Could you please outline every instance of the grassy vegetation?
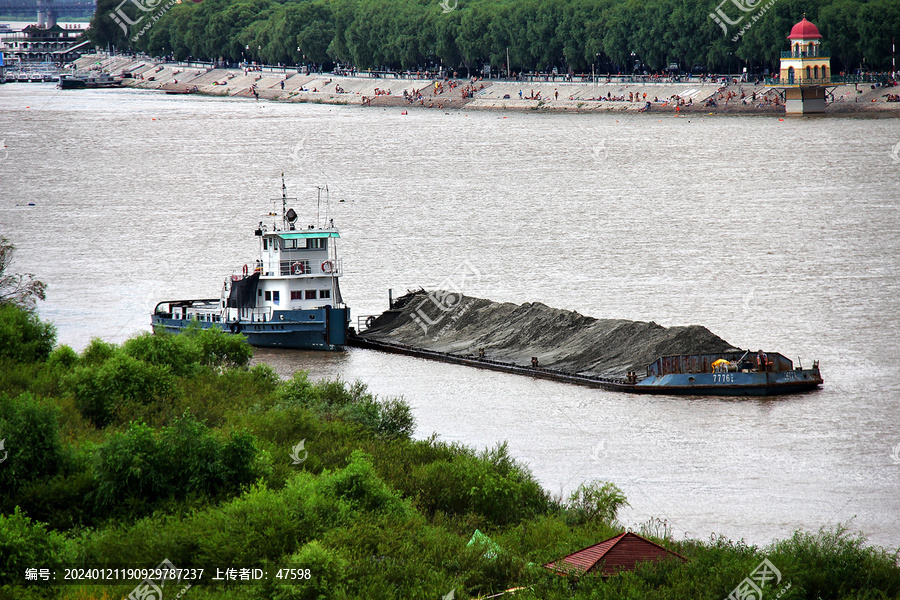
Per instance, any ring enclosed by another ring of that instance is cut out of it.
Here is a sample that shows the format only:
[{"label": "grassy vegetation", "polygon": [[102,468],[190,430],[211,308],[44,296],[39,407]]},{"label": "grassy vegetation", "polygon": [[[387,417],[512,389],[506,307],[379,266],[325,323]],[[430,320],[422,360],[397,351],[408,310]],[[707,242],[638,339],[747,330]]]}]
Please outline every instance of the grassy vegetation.
[{"label": "grassy vegetation", "polygon": [[[612,483],[586,482],[565,502],[551,497],[503,446],[480,451],[436,439],[411,440],[414,422],[405,401],[376,399],[362,383],[314,382],[304,372],[282,382],[267,365],[248,366],[251,350],[241,338],[197,329],[179,336],[143,334],[119,346],[95,340],[81,353],[54,345],[55,331],[19,307],[0,309],[0,436],[9,455],[0,466],[0,598],[120,599],[129,595],[136,585],[25,586],[25,568],[104,567],[154,567],[166,559],[179,568],[286,567],[309,569],[309,579],[267,581],[224,586],[205,582],[187,589],[184,598],[319,599],[441,598],[453,590],[456,598],[475,598],[517,587],[516,599],[725,599],[766,557],[781,571],[782,581],[764,596],[831,600],[900,598],[900,571],[895,554],[868,545],[842,528],[798,534],[763,549],[716,537],[708,541],[674,540],[662,521],[649,522],[642,533],[690,560],[654,564],[610,579],[560,577],[540,565],[622,532],[615,515],[628,500]],[[501,549],[467,543],[478,528]],[[173,598],[186,584],[166,588],[164,598]]]}]

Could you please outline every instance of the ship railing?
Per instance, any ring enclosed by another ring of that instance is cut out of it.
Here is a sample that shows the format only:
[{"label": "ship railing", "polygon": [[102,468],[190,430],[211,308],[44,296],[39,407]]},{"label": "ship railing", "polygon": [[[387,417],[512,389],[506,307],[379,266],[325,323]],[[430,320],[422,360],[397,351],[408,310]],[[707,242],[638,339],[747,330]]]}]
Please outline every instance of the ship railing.
[{"label": "ship railing", "polygon": [[279,266],[280,276],[297,275],[311,275],[315,276],[326,275],[342,275],[342,259],[333,260],[329,259],[324,261],[304,259],[302,260],[281,260]]}]

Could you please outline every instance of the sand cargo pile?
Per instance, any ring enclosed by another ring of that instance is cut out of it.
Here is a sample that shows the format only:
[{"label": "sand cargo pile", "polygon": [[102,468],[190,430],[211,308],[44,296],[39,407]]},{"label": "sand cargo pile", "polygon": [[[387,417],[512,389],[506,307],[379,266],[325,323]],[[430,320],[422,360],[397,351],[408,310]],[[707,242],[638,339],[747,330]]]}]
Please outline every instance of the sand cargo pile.
[{"label": "sand cargo pile", "polygon": [[521,365],[531,365],[534,357],[541,367],[577,374],[621,377],[629,371],[645,372],[648,364],[665,355],[724,352],[735,347],[699,325],[666,327],[654,323],[617,319],[600,319],[582,315],[577,312],[553,308],[537,302],[520,304],[504,303],[442,291],[433,292],[417,291],[394,300],[392,308],[376,318],[369,318],[369,327],[360,335],[368,339],[457,355],[479,357]]}]

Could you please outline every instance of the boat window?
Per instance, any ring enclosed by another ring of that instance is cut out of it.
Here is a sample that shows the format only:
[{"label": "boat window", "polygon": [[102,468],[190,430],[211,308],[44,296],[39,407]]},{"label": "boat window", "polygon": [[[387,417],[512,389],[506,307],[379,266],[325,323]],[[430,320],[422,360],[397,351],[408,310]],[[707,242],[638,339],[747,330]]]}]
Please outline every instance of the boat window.
[{"label": "boat window", "polygon": [[323,249],[327,247],[327,238],[314,238],[308,240],[308,248],[313,249]]},{"label": "boat window", "polygon": [[271,301],[272,299],[272,295],[271,291],[265,291],[265,301]]},{"label": "boat window", "polygon": [[273,291],[273,301],[275,304],[279,304],[280,300],[280,292],[278,291]]},{"label": "boat window", "polygon": [[291,292],[291,300],[301,300],[302,298],[302,291],[298,290],[294,290],[292,291]]},{"label": "boat window", "polygon": [[319,293],[319,298],[325,299],[331,297],[330,290],[325,289],[327,290],[320,290]]},{"label": "boat window", "polygon": [[264,251],[268,249],[268,240],[265,238],[263,238],[263,249]]},{"label": "boat window", "polygon": [[287,239],[283,241],[283,248],[287,250],[288,249],[305,249],[307,246],[307,239]]},{"label": "boat window", "polygon": [[310,299],[316,299],[316,290],[306,290],[305,293],[305,299],[309,300]]},{"label": "boat window", "polygon": [[263,290],[262,289],[258,289],[258,297],[261,297],[263,293]]}]

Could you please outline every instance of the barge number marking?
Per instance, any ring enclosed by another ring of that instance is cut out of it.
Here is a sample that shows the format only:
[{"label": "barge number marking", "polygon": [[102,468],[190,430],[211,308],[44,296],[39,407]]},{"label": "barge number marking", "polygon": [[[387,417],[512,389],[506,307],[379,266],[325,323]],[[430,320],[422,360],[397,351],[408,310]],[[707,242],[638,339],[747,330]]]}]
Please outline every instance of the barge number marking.
[{"label": "barge number marking", "polygon": [[734,383],[734,375],[731,373],[722,373],[718,374],[713,374],[713,383]]}]

